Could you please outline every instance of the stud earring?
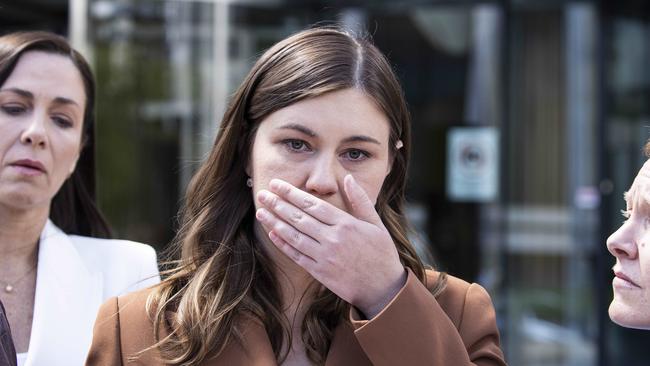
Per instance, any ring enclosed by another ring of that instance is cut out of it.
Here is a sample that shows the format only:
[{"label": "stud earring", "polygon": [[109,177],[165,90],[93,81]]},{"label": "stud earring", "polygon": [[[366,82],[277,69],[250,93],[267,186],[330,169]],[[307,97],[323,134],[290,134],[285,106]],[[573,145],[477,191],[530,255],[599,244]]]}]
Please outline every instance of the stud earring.
[{"label": "stud earring", "polygon": [[395,145],[395,148],[399,150],[400,149],[403,147],[403,143],[401,139],[397,141]]},{"label": "stud earring", "polygon": [[246,185],[249,187],[253,187],[253,182],[252,178],[249,177],[246,181]]}]

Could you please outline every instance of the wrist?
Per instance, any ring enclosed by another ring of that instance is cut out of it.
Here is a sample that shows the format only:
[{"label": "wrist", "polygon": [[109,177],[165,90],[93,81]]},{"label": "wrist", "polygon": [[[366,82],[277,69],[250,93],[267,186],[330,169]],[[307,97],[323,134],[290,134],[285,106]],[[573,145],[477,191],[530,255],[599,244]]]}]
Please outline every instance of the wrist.
[{"label": "wrist", "polygon": [[366,319],[371,320],[383,310],[395,297],[403,287],[405,285],[407,278],[407,272],[405,268],[400,265],[400,271],[396,271],[396,275],[391,277],[393,278],[387,281],[385,285],[383,285],[377,295],[373,296],[365,302],[361,303],[355,306],[362,312]]}]

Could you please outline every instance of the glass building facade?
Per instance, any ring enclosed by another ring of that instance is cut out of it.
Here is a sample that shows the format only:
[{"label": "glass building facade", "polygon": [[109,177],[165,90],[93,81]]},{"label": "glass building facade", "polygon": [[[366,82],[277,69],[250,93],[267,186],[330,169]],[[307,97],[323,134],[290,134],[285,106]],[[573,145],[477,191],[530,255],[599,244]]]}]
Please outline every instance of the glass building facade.
[{"label": "glass building facade", "polygon": [[646,365],[644,346],[650,343],[648,332],[623,329],[611,323],[606,310],[611,299],[612,258],[605,248],[605,240],[621,223],[622,196],[645,159],[640,149],[650,134],[650,6],[641,0],[605,1],[517,0],[499,1],[314,1],[276,0],[208,1],[134,0],[24,0],[0,9],[0,32],[22,29],[48,29],[67,35],[91,60],[98,79],[98,175],[100,203],[120,237],[146,242],[162,249],[173,235],[178,206],[189,179],[209,149],[229,97],[262,51],[287,35],[315,24],[336,24],[369,33],[394,66],[404,88],[413,119],[413,156],[408,185],[408,214],[417,230],[414,240],[426,260],[441,270],[487,287],[496,306],[504,351],[510,365]]}]

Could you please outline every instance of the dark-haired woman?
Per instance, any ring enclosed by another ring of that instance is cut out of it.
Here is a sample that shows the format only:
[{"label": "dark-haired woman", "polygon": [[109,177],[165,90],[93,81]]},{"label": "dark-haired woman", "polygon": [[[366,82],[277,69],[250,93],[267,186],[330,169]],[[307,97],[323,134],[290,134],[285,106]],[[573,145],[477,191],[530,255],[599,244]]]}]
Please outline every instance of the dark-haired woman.
[{"label": "dark-haired woman", "polygon": [[408,240],[404,210],[404,193],[410,144],[409,117],[400,87],[385,57],[368,41],[337,29],[317,28],[298,33],[276,44],[259,59],[230,102],[211,153],[189,185],[175,244],[181,259],[168,278],[152,289],[111,299],[102,306],[95,327],[93,343],[87,365],[124,365],[133,360],[142,365],[455,365],[504,365],[493,306],[484,288],[424,268]]},{"label": "dark-haired woman", "polygon": [[151,247],[136,243],[96,238],[109,236],[107,226],[94,203],[94,163],[93,158],[94,80],[89,67],[81,55],[72,49],[64,38],[45,32],[23,32],[0,36],[0,297],[6,308],[18,357],[18,365],[78,365],[83,363],[91,342],[93,322],[99,307],[107,298],[158,282],[158,274],[155,253]]}]

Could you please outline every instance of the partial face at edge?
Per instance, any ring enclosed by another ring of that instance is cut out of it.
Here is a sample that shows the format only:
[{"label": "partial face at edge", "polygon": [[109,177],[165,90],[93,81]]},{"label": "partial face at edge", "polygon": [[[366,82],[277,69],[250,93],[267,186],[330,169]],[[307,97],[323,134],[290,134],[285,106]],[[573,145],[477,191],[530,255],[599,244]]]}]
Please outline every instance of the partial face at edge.
[{"label": "partial face at edge", "polygon": [[607,243],[608,250],[616,257],[616,263],[613,269],[615,274],[613,284],[614,298],[609,308],[610,318],[619,325],[633,328],[650,329],[650,161],[646,161],[636,177],[629,191],[625,194],[626,204],[626,220],[621,227],[608,238]]},{"label": "partial face at edge", "polygon": [[0,204],[18,208],[43,207],[50,204],[51,200],[74,169],[80,152],[86,97],[83,81],[80,72],[70,59],[61,55],[39,51],[29,51],[22,55],[12,73],[0,88]]},{"label": "partial face at edge", "polygon": [[286,181],[300,189],[328,202],[348,212],[343,186],[344,175],[351,174],[375,203],[385,178],[390,171],[392,161],[389,144],[389,120],[375,104],[372,99],[357,89],[345,89],[302,101],[276,111],[262,121],[255,135],[251,157],[247,172],[253,179],[253,193],[267,188],[271,179],[278,178]]}]

